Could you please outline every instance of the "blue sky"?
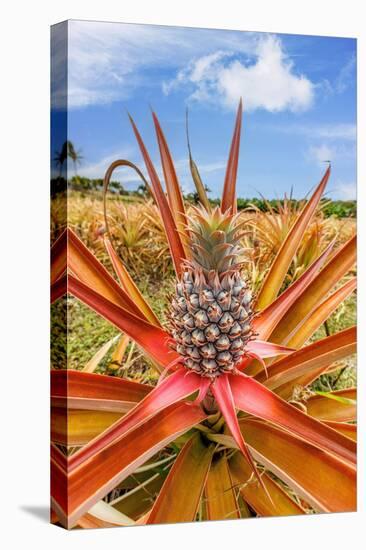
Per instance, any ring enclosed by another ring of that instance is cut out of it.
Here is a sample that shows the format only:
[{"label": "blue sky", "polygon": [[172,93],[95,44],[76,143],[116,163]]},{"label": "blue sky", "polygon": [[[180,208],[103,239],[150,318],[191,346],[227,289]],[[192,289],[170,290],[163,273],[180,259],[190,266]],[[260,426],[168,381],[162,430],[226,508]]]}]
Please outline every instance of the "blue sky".
[{"label": "blue sky", "polygon": [[[84,156],[77,173],[90,177],[102,177],[110,162],[118,158],[127,158],[144,168],[126,113],[131,113],[160,172],[160,163],[149,106],[156,111],[170,146],[182,187],[186,192],[194,189],[188,168],[185,132],[185,108],[189,106],[191,143],[194,158],[213,197],[220,195],[238,100],[242,96],[244,104],[243,127],[238,182],[238,196],[253,197],[260,193],[269,198],[281,197],[293,187],[294,197],[303,197],[319,180],[326,166],[322,161],[331,159],[333,171],[327,194],[330,198],[354,199],[356,195],[356,39],[337,38],[123,24],[70,21],[69,25],[68,118],[69,137]],[[128,189],[139,185],[131,172],[122,171],[113,179],[120,179]]]}]

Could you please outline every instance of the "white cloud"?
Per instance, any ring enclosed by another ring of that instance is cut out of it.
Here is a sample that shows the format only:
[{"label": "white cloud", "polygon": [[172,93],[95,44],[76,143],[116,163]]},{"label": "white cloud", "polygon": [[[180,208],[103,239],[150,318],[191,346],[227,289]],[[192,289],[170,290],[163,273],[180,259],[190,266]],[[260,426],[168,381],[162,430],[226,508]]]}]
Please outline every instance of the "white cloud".
[{"label": "white cloud", "polygon": [[313,139],[318,139],[339,140],[352,141],[356,140],[357,134],[357,129],[355,124],[346,123],[332,124],[325,124],[321,125],[317,124],[310,124],[306,125],[302,124],[289,124],[291,123],[283,125],[266,125],[262,128],[267,128],[272,131],[276,131],[287,134],[304,136]]},{"label": "white cloud", "polygon": [[[166,93],[181,86],[191,86],[190,97],[200,101],[219,101],[227,107],[236,106],[238,98],[242,94],[248,109],[263,108],[273,111],[288,109],[293,110],[306,109],[312,104],[315,86],[306,76],[297,74],[293,63],[284,50],[280,39],[275,36],[246,32],[112,23],[70,21],[68,39],[68,108],[81,107],[98,104],[106,104],[130,97],[136,88],[162,86]],[[167,71],[178,74],[173,81],[161,82],[155,71],[152,79],[149,74],[149,69],[162,68]],[[58,102],[58,89],[53,89],[53,101]]]},{"label": "white cloud", "polygon": [[323,93],[323,97],[327,98],[328,97],[335,94],[341,94],[347,90],[350,86],[355,86],[356,80],[356,54],[353,52],[346,62],[340,69],[336,77],[331,81],[325,78],[320,82],[315,85]]},{"label": "white cloud", "polygon": [[[230,31],[221,31],[206,29],[194,29],[179,27],[168,27],[149,25],[79,21],[70,21],[68,37],[68,88],[69,92],[68,103],[69,108],[81,107],[96,104],[105,104],[129,97],[137,86],[153,86],[160,85],[155,74],[153,81],[146,74],[146,69],[157,67],[174,70],[188,63],[192,57],[217,50],[221,48],[243,52],[252,52],[256,34]],[[53,99],[57,102],[57,90],[54,90]]]},{"label": "white cloud", "polygon": [[175,89],[185,86],[191,87],[190,100],[213,102],[219,102],[229,108],[236,108],[239,98],[243,97],[244,104],[247,111],[258,109],[265,109],[272,112],[287,110],[295,111],[309,109],[314,99],[314,85],[306,76],[297,74],[293,63],[284,50],[280,38],[271,35],[255,39],[254,57],[239,60],[236,51],[234,56],[232,52],[220,50],[212,54],[201,57],[190,62],[187,67],[179,71],[175,79],[165,83],[163,89],[165,93],[169,93]]},{"label": "white cloud", "polygon": [[349,87],[350,83],[354,82],[354,74],[356,67],[356,57],[353,53],[346,63],[341,69],[335,82],[335,91],[338,93],[343,93]]},{"label": "white cloud", "polygon": [[[77,171],[80,176],[95,179],[103,178],[106,171],[112,162],[118,159],[131,159],[133,152],[132,148],[123,147],[95,162],[88,162],[83,160],[78,167]],[[116,169],[112,177],[112,179],[120,180],[124,179],[118,173],[124,170],[124,177],[126,174],[129,181],[139,179],[131,169],[126,168]],[[73,173],[72,163],[69,167],[69,171]]]},{"label": "white cloud", "polygon": [[336,124],[332,125],[316,126],[309,129],[309,134],[313,137],[333,139],[355,140],[357,136],[357,130],[355,124]]},{"label": "white cloud", "polygon": [[[108,155],[93,163],[83,162],[78,166],[77,171],[78,175],[92,179],[96,179],[103,178],[106,171],[112,162],[118,159],[128,159],[136,164],[149,181],[144,164],[140,158],[136,158],[136,150],[126,147],[121,147],[113,153]],[[184,193],[190,192],[194,190],[194,186],[190,172],[188,156],[177,160],[174,163],[178,178]],[[122,167],[115,170],[112,177],[113,181],[119,181],[127,187],[134,188],[142,183],[140,178],[134,170],[127,167]],[[200,163],[199,170],[202,177],[206,174],[210,174],[216,172],[223,172],[226,168],[226,160],[218,160],[214,162]],[[160,158],[156,158],[153,162],[159,177],[164,186],[164,179],[163,172],[161,167]],[[69,169],[70,175],[73,176],[73,165],[70,164]]]},{"label": "white cloud", "polygon": [[330,147],[329,145],[325,144],[321,144],[319,145],[314,145],[309,147],[307,155],[310,160],[314,160],[319,163],[323,163],[327,161],[333,161],[336,155],[334,147]]},{"label": "white cloud", "polygon": [[352,181],[348,182],[337,181],[334,186],[333,190],[331,192],[331,196],[333,199],[346,200],[356,200],[357,196],[357,187],[356,183]]},{"label": "white cloud", "polygon": [[341,142],[339,143],[331,142],[333,143],[326,142],[322,142],[322,143],[310,145],[305,154],[305,156],[309,161],[313,162],[314,160],[321,165],[326,161],[338,161],[342,159],[350,159],[354,160],[356,157],[356,149],[354,144],[350,145],[347,145]]}]

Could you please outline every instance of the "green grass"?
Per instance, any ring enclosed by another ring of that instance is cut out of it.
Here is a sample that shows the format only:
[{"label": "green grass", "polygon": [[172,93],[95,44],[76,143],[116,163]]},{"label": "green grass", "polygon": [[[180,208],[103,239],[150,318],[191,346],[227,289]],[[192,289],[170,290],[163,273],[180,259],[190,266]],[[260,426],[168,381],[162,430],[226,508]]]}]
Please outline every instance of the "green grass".
[{"label": "green grass", "polygon": [[[356,386],[357,376],[357,368],[356,355],[352,355],[343,360],[338,363],[338,367],[334,372],[321,376],[312,386],[312,390],[323,391],[332,391]],[[357,320],[357,299],[355,294],[353,294],[344,301],[330,318],[327,323],[329,333],[333,334],[346,329],[356,324]],[[327,334],[324,324],[314,336],[313,339],[324,338]]]},{"label": "green grass", "polygon": [[[74,298],[69,297],[67,311],[68,319],[68,334],[67,339],[68,357],[67,368],[81,370],[102,345],[119,333],[112,325]],[[66,368],[65,350],[66,346],[65,321],[65,306],[57,302],[52,308],[51,312],[54,329],[54,335],[51,350],[51,360],[52,368]],[[166,323],[167,297],[173,290],[173,279],[159,283],[152,283],[145,279],[139,285],[141,290],[162,322]],[[136,377],[140,379],[142,375],[145,381],[155,378],[149,362],[137,348],[132,354],[133,364],[129,370],[123,374],[133,378]],[[112,374],[108,368],[114,348],[113,346],[100,363],[96,372]],[[127,348],[127,355],[130,348]]]}]

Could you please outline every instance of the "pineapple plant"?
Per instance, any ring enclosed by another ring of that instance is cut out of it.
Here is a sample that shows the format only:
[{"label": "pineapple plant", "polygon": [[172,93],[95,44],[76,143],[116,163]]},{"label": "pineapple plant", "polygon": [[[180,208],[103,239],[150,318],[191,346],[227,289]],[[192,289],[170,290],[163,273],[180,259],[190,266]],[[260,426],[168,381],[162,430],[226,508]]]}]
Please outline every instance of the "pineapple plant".
[{"label": "pineapple plant", "polygon": [[[289,230],[254,298],[243,268],[244,252],[240,244],[243,226],[236,214],[236,186],[242,112],[240,102],[231,146],[220,207],[211,209],[197,168],[190,154],[190,166],[201,204],[187,215],[174,165],[157,117],[153,114],[167,190],[166,194],[133,119],[132,126],[151,181],[151,188],[165,231],[177,278],[169,313],[169,327],[164,326],[147,302],[115,250],[106,232],[105,246],[119,283],[102,265],[70,228],[52,246],[51,298],[55,301],[68,293],[98,313],[143,349],[157,372],[158,380],[154,386],[127,379],[72,370],[51,372],[52,404],[56,411],[52,422],[51,471],[52,509],[58,521],[68,528],[174,522],[240,517],[283,515],[355,510],[356,501],[355,389],[348,390],[347,397],[314,395],[305,389],[334,363],[356,351],[355,326],[309,344],[312,335],[355,288],[355,278],[342,281],[354,266],[356,249],[354,236],[336,251],[332,241],[294,283],[281,290],[296,252],[317,208],[330,174],[330,167]],[[149,481],[138,476],[157,469],[164,471],[151,477],[154,488],[151,499],[138,499],[136,480],[144,487]],[[122,160],[113,162],[105,177],[105,192],[114,168],[126,164],[141,173],[133,164]],[[325,418],[323,412],[326,402],[332,403]],[[114,497],[114,489],[128,492]]]}]

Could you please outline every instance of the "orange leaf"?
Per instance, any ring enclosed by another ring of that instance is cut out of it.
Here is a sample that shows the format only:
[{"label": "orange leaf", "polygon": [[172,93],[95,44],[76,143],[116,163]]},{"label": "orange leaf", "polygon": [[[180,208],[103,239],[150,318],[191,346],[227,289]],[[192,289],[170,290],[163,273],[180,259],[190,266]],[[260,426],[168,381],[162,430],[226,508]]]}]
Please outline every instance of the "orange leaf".
[{"label": "orange leaf", "polygon": [[325,424],[334,429],[338,431],[344,435],[356,441],[357,439],[357,425],[355,424],[350,424],[345,422],[327,421],[326,420]]},{"label": "orange leaf", "polygon": [[274,390],[282,385],[286,383],[292,382],[300,376],[313,372],[317,373],[320,368],[325,370],[334,362],[342,359],[352,354],[356,351],[356,342],[357,334],[355,326],[341,332],[315,342],[297,351],[292,354],[277,361],[267,367],[267,374],[263,371],[256,375],[256,380],[266,385],[269,389]]},{"label": "orange leaf", "polygon": [[149,515],[147,523],[150,524],[169,523],[186,522],[194,521],[206,480],[215,447],[215,445],[207,445],[202,441],[199,433],[193,436],[183,447],[173,465],[166,479]]},{"label": "orange leaf", "polygon": [[[51,407],[51,438],[52,442],[65,446],[79,446],[84,445],[111,426],[115,422],[120,419],[122,413],[118,412],[112,412],[101,410],[80,410],[69,408],[66,413],[65,409],[57,407]],[[133,407],[136,403],[126,403],[127,410]]]},{"label": "orange leaf", "polygon": [[51,248],[51,285],[57,281],[63,274],[66,270],[67,264],[67,231],[65,230],[58,238],[54,243]]},{"label": "orange leaf", "polygon": [[169,335],[159,328],[145,321],[105,298],[71,275],[69,275],[69,281],[68,290],[72,294],[129,336],[139,344],[152,359],[157,362],[160,366],[165,367],[172,361],[178,357],[176,353],[168,347]]},{"label": "orange leaf", "polygon": [[330,175],[330,166],[326,172],[314,193],[301,212],[282,244],[267,274],[258,296],[257,302],[257,306],[260,311],[271,303],[276,297],[281,287],[287,273],[288,269],[299,246],[302,238],[318,205]]},{"label": "orange leaf", "polygon": [[124,379],[72,370],[51,370],[51,437],[52,441],[68,446],[75,445],[84,445],[103,431],[120,418],[122,414],[128,411],[140,401],[152,390],[151,386],[140,384]]},{"label": "orange leaf", "polygon": [[317,307],[327,294],[342,278],[352,267],[356,258],[356,237],[354,236],[339,250],[314,279],[282,318],[270,336],[270,341],[278,343],[283,343],[286,339],[296,328],[302,324],[304,319]]},{"label": "orange leaf", "polygon": [[[205,490],[205,499],[207,519],[212,520],[234,519],[240,517],[235,494],[233,488],[233,484],[228,466],[227,456],[223,456],[212,462],[207,479]],[[248,463],[248,469],[251,473],[251,469]],[[267,500],[265,494],[264,499]],[[237,452],[236,454],[240,456]]]},{"label": "orange leaf", "polygon": [[131,408],[131,405],[140,401],[154,388],[146,384],[141,384],[125,379],[109,376],[78,371],[69,369],[71,370],[51,370],[51,401],[53,406],[58,407],[67,407],[69,409],[81,409],[98,411],[121,412],[125,412]]},{"label": "orange leaf", "polygon": [[129,336],[125,335],[121,335],[119,339],[118,343],[114,351],[113,352],[111,359],[111,363],[116,363],[120,365],[121,365],[126,352],[128,346],[130,342],[130,340]]},{"label": "orange leaf", "polygon": [[266,473],[262,474],[262,480],[267,490],[271,497],[272,502],[268,499],[263,489],[251,476],[251,469],[249,465],[240,453],[235,453],[234,457],[230,460],[230,471],[234,481],[237,485],[243,498],[255,511],[259,516],[284,516],[304,514],[303,509],[291,499],[285,491],[271,478]]},{"label": "orange leaf", "polygon": [[[356,388],[350,388],[348,389],[344,389],[333,392],[329,392],[330,395],[335,397],[344,398],[345,402],[320,395],[314,395],[309,398],[306,403],[308,414],[314,417],[322,420],[344,422],[356,420],[357,409],[356,404],[351,402],[356,400],[357,396]],[[346,400],[352,400],[348,404]]]},{"label": "orange leaf", "polygon": [[243,375],[230,375],[230,382],[235,404],[241,410],[288,430],[294,436],[300,437],[318,448],[331,453],[353,464],[356,464],[356,446],[354,442],[291,405],[254,379]]},{"label": "orange leaf", "polygon": [[159,179],[153,164],[131,115],[129,117],[144,160],[151,182],[155,200],[159,208],[164,225],[171,252],[173,262],[178,278],[182,272],[182,264],[186,257],[180,236],[170,208]]},{"label": "orange leaf", "polygon": [[314,278],[327,259],[334,245],[334,240],[300,277],[291,285],[273,302],[264,309],[253,321],[253,330],[258,333],[258,338],[263,339],[267,339],[281,319]]},{"label": "orange leaf", "polygon": [[[161,160],[168,197],[169,204],[178,230],[182,234],[188,235],[186,228],[187,226],[187,221],[181,189],[178,180],[171,155],[164,135],[157,117],[154,111],[152,114],[156,132],[160,152]],[[190,258],[190,251],[188,246],[182,241],[182,244],[185,250],[186,257]]]},{"label": "orange leaf", "polygon": [[51,286],[50,299],[50,303],[52,304],[67,293],[67,277],[66,272],[65,274],[58,278]]},{"label": "orange leaf", "polygon": [[236,183],[238,167],[240,143],[242,116],[242,100],[241,98],[238,107],[234,132],[230,149],[229,157],[226,170],[221,206],[222,213],[230,209],[232,213],[236,213]]},{"label": "orange leaf", "polygon": [[70,228],[68,231],[68,268],[76,277],[86,285],[105,298],[117,305],[122,307],[128,311],[139,317],[145,318],[137,306],[130,297],[118,284],[94,255],[88,249]]},{"label": "orange leaf", "polygon": [[147,420],[155,415],[160,411],[174,403],[181,400],[195,392],[199,389],[201,377],[193,373],[188,376],[186,370],[181,369],[171,375],[158,385],[131,410],[122,418],[88,445],[72,455],[69,460],[69,470],[73,470],[92,457],[103,452],[113,441],[120,438],[130,431],[134,429],[139,425],[146,423]]},{"label": "orange leaf", "polygon": [[[68,475],[60,469],[58,482],[68,488],[68,501],[64,501],[55,487],[53,502],[57,513],[62,512],[64,522],[70,528],[77,522],[79,518],[116,486],[161,449],[182,434],[206,418],[201,408],[181,403],[173,405],[157,414],[156,416],[123,437],[115,440],[105,449],[82,464]],[[51,468],[55,469],[54,463]]]},{"label": "orange leaf", "polygon": [[354,511],[356,507],[356,471],[333,456],[291,435],[268,424],[260,421],[246,419],[239,422],[244,436],[248,442],[256,459],[264,465],[317,510],[328,512]]},{"label": "orange leaf", "polygon": [[288,336],[285,340],[286,345],[295,348],[300,348],[316,331],[329,317],[346,298],[355,290],[357,283],[356,277],[354,277],[332,294],[310,313],[307,318],[304,319],[302,323],[297,325],[296,330]]},{"label": "orange leaf", "polygon": [[147,320],[152,324],[160,328],[161,328],[160,322],[148,303],[142,295],[123,263],[116,253],[111,243],[108,238],[104,239],[105,246],[117,276],[124,291],[129,295],[144,317]]},{"label": "orange leaf", "polygon": [[55,445],[51,443],[50,453],[51,465],[50,472],[51,476],[51,503],[52,509],[57,516],[60,522],[63,526],[67,527],[67,503],[68,495],[67,472],[67,458]]},{"label": "orange leaf", "polygon": [[113,507],[135,520],[139,519],[143,515],[150,511],[155,498],[159,492],[164,481],[164,477],[161,475],[156,475],[151,476],[151,481],[142,486],[139,490],[134,490],[124,494],[122,498],[117,498],[113,503]]}]

